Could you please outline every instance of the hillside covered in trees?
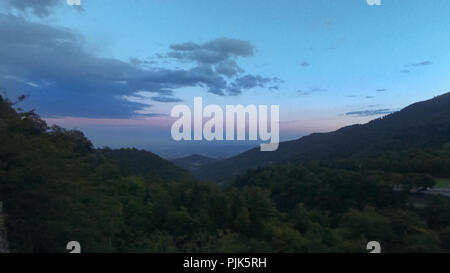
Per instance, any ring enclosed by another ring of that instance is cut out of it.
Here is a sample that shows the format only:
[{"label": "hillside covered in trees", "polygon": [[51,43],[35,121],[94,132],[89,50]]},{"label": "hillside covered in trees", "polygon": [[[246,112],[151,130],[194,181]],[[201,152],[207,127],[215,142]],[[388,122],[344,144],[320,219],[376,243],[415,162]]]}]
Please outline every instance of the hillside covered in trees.
[{"label": "hillside covered in trees", "polygon": [[414,148],[421,149],[438,148],[446,143],[450,145],[450,93],[446,93],[426,101],[415,103],[399,111],[374,120],[366,124],[351,125],[329,133],[314,133],[296,140],[281,143],[277,151],[268,153],[262,152],[257,148],[248,151],[236,156],[204,165],[193,172],[200,179],[222,182],[227,182],[235,175],[244,173],[247,169],[302,160],[327,160],[339,158],[362,159],[379,155],[388,152],[400,152],[409,150]]},{"label": "hillside covered in trees", "polygon": [[181,158],[179,158],[171,160],[172,163],[179,167],[189,171],[192,172],[202,167],[203,166],[210,164],[216,161],[216,159],[211,158],[196,154],[193,155]]},{"label": "hillside covered in trees", "polygon": [[[423,205],[418,205],[408,192],[413,189],[419,191],[433,186],[436,177],[450,178],[450,146],[439,139],[432,145],[412,145],[407,149],[382,153],[373,156],[291,161],[283,165],[249,170],[222,187],[212,183],[198,181],[185,171],[149,152],[130,149],[115,150],[94,148],[92,144],[81,132],[66,130],[56,126],[50,127],[35,113],[18,111],[10,101],[0,98],[0,200],[4,203],[5,223],[11,252],[65,252],[67,241],[80,241],[83,252],[366,252],[366,242],[374,240],[379,241],[384,252],[431,252],[450,251],[450,199],[437,196],[422,196]],[[449,127],[448,115],[440,128],[429,127],[436,132]],[[415,142],[428,140],[420,136]]]}]

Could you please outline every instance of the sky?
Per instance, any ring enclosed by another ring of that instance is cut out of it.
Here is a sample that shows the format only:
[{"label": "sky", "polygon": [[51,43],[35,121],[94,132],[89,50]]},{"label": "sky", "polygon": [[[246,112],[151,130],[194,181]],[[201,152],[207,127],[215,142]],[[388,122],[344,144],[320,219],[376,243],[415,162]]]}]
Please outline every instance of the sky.
[{"label": "sky", "polygon": [[[241,0],[81,0],[81,6],[70,6],[63,0],[2,0],[0,6],[0,93],[12,99],[22,94],[27,96],[21,107],[34,110],[49,123],[83,131],[97,146],[145,148],[157,152],[173,145],[169,130],[174,120],[169,113],[176,104],[193,105],[194,96],[202,96],[205,104],[280,105],[280,140],[294,139],[310,133],[331,131],[350,124],[363,123],[398,110],[408,105],[450,91],[450,51],[450,0],[382,0],[381,6],[369,6],[365,0],[293,0],[289,1]],[[181,149],[178,142],[175,149]]]}]

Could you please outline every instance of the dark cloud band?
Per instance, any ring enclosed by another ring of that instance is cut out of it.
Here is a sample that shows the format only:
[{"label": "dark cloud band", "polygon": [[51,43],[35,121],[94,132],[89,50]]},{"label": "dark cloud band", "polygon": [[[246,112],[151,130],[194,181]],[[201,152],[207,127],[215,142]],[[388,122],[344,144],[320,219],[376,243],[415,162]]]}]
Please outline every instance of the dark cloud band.
[{"label": "dark cloud band", "polygon": [[[171,46],[172,52],[180,53],[180,59],[192,63],[193,67],[184,69],[178,68],[173,69],[142,66],[138,60],[133,58],[128,62],[115,59],[101,58],[85,50],[83,38],[69,29],[55,27],[29,21],[15,16],[0,14],[0,61],[0,85],[14,95],[24,93],[30,96],[29,104],[40,107],[39,111],[49,116],[64,115],[90,117],[131,117],[136,115],[136,111],[151,107],[148,104],[123,100],[124,96],[131,96],[140,91],[155,93],[151,100],[159,102],[175,102],[180,100],[172,96],[173,90],[188,87],[198,87],[217,95],[238,95],[248,89],[267,86],[280,81],[275,78],[267,78],[259,75],[245,74],[236,62],[237,58],[251,56],[255,51],[249,42],[225,38],[221,38],[202,44],[185,43]],[[47,7],[51,7],[50,1]],[[64,102],[64,107],[60,105]]]},{"label": "dark cloud band", "polygon": [[379,115],[384,115],[389,114],[394,112],[394,110],[390,109],[378,109],[374,110],[366,110],[350,112],[347,112],[346,115],[351,116],[358,116],[363,117]]}]

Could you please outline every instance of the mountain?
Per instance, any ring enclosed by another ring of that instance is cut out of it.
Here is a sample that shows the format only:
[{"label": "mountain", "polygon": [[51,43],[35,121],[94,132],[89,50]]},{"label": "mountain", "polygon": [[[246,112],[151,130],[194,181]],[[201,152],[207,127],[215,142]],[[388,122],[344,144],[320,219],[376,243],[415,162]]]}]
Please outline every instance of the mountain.
[{"label": "mountain", "polygon": [[136,175],[141,175],[145,177],[150,177],[154,178],[157,177],[163,180],[170,181],[178,181],[188,178],[192,180],[194,179],[189,172],[176,166],[171,162],[166,160],[151,152],[132,148],[124,149],[117,149],[119,150],[105,149],[99,150],[101,154],[107,156],[105,157],[118,165],[124,172]]},{"label": "mountain", "polygon": [[[412,189],[425,189],[434,185],[434,177],[450,178],[450,145],[443,149],[411,156],[403,154],[372,160],[344,160],[337,163],[309,161],[251,170],[225,187],[193,180],[187,172],[149,152],[132,149],[95,149],[82,132],[64,129],[56,126],[50,127],[33,112],[16,112],[12,103],[0,97],[0,192],[5,214],[0,214],[0,251],[21,252],[67,252],[66,243],[75,239],[81,244],[83,252],[175,253],[184,252],[192,253],[345,252],[366,252],[367,241],[374,238],[382,244],[385,252],[437,252],[450,251],[450,199],[437,196],[423,197],[419,208],[412,207],[408,192]],[[435,143],[443,142],[437,133]],[[203,159],[194,155],[190,160]],[[405,191],[394,191],[400,187]]]},{"label": "mountain", "polygon": [[192,172],[202,167],[202,166],[210,164],[217,161],[216,159],[211,158],[204,156],[196,154],[190,156],[174,159],[170,161],[175,165],[191,172]]},{"label": "mountain", "polygon": [[[0,204],[3,204],[4,215],[0,206],[0,253],[4,251],[18,252],[65,252],[66,244],[74,238],[82,243],[84,252],[107,252],[123,250],[125,244],[133,253],[136,237],[147,232],[157,219],[164,219],[168,213],[165,208],[172,208],[169,194],[163,187],[169,188],[194,185],[195,180],[188,172],[149,152],[132,149],[111,150],[107,149],[98,150],[80,131],[68,130],[55,126],[49,127],[36,113],[17,111],[13,108],[14,104],[0,96],[0,165]],[[136,231],[138,227],[144,227],[145,231]],[[158,216],[149,216],[153,211]],[[7,233],[8,249],[5,239]]]},{"label": "mountain", "polygon": [[323,160],[341,158],[358,158],[375,156],[385,151],[400,151],[413,148],[423,148],[439,146],[450,141],[450,92],[426,101],[415,103],[399,111],[363,124],[351,125],[329,133],[314,133],[296,140],[280,143],[279,149],[274,152],[260,152],[259,147],[233,157],[206,165],[194,171],[194,175],[203,180],[210,180],[218,182],[228,181],[233,175],[240,174],[249,169],[268,165],[284,163],[296,160],[306,160],[317,159]]}]

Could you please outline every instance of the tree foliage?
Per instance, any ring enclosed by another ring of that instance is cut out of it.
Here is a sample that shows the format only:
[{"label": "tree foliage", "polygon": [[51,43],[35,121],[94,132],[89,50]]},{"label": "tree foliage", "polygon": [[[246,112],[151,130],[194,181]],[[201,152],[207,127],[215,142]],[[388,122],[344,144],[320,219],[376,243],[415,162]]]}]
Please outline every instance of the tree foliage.
[{"label": "tree foliage", "polygon": [[426,198],[426,206],[419,208],[411,205],[408,191],[432,186],[434,175],[448,175],[441,160],[448,162],[448,148],[418,151],[413,159],[409,153],[385,154],[363,160],[307,161],[249,171],[224,187],[197,181],[187,172],[149,152],[132,149],[113,150],[109,149],[95,149],[92,144],[81,132],[68,130],[56,126],[50,127],[33,112],[17,112],[9,101],[0,98],[0,198],[4,203],[9,242],[13,252],[65,252],[67,242],[75,240],[80,242],[84,252],[364,252],[366,242],[373,240],[380,241],[384,251],[392,252],[417,251],[450,251],[450,203],[448,199],[436,197]]}]

